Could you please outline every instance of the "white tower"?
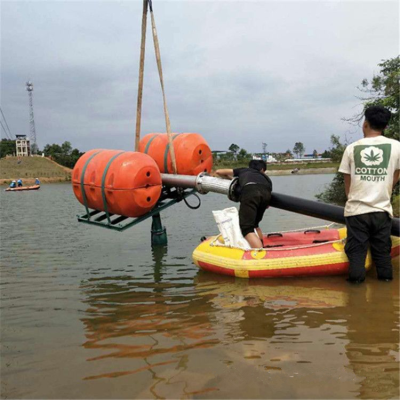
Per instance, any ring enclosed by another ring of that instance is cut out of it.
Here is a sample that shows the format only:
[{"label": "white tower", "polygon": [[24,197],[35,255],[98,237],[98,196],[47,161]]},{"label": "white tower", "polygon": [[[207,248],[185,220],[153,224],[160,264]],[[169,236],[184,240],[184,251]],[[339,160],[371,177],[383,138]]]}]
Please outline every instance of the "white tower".
[{"label": "white tower", "polygon": [[36,135],[34,118],[33,105],[33,84],[31,81],[27,81],[29,82],[26,82],[26,89],[28,92],[29,97],[30,115],[30,134],[31,150],[32,154],[36,154],[37,152]]}]

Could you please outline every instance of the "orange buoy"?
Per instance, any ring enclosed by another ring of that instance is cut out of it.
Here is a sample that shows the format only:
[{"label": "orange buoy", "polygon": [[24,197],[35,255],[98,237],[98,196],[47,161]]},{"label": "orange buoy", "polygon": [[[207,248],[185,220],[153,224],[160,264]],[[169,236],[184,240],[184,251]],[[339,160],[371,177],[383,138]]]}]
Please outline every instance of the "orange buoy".
[{"label": "orange buoy", "polygon": [[96,149],[87,152],[77,161],[72,173],[72,182],[75,195],[79,202],[91,209],[103,211],[128,217],[136,217],[144,215],[154,207],[161,194],[162,183],[159,169],[153,159],[145,154],[137,152],[114,150]]},{"label": "orange buoy", "polygon": [[[213,161],[211,150],[204,138],[200,135],[196,133],[184,133],[180,134],[172,134],[178,174],[187,175],[197,175],[202,172],[211,172]],[[173,173],[172,163],[169,150],[168,136],[164,133],[150,133],[142,138],[140,142],[139,151],[149,155],[154,159],[162,173]]]}]

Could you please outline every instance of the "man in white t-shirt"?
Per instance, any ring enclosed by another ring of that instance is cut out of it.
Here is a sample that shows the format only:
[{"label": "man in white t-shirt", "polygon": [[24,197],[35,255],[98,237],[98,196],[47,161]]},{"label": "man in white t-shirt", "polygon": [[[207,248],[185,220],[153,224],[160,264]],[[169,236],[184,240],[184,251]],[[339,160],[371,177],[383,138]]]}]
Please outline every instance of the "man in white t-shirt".
[{"label": "man in white t-shirt", "polygon": [[380,106],[371,106],[365,110],[365,120],[362,127],[365,137],[348,146],[345,150],[339,170],[344,176],[347,200],[344,213],[347,227],[347,238],[345,250],[350,262],[349,275],[348,281],[352,283],[360,283],[364,281],[366,276],[365,261],[369,244],[371,250],[371,254],[376,267],[378,279],[388,281],[392,280],[391,247],[391,240],[390,236],[393,213],[392,206],[390,201],[393,188],[399,179],[400,169],[400,141],[386,138],[382,135],[391,117],[390,111]]}]

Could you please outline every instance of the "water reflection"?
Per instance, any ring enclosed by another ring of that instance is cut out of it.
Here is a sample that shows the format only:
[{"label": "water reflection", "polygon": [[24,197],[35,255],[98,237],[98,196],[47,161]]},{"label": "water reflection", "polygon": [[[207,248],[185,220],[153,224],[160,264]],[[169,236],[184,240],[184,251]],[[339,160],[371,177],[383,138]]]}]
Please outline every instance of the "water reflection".
[{"label": "water reflection", "polygon": [[[109,371],[109,364],[102,364],[101,368],[105,367],[106,371],[98,374],[87,376],[86,380],[121,377],[147,371],[151,374],[146,378],[149,383],[148,390],[156,398],[162,398],[162,395],[157,393],[157,388],[160,384],[167,385],[174,385],[182,371],[186,371],[190,351],[212,347],[219,342],[209,318],[210,306],[208,298],[190,289],[192,285],[187,283],[163,281],[164,260],[167,254],[167,248],[153,248],[153,280],[136,279],[130,276],[118,276],[89,279],[82,287],[89,306],[82,321],[85,325],[87,341],[83,345],[86,349],[95,350],[97,354],[87,359],[91,362],[98,362],[105,359],[135,360],[127,370]],[[186,396],[217,390],[212,387],[203,387],[191,392],[187,383],[183,381],[182,394]],[[168,377],[158,375],[157,370],[167,373]],[[116,364],[118,369],[127,364],[123,363]]]},{"label": "water reflection", "polygon": [[[136,278],[128,275],[90,278],[82,287],[88,306],[83,322],[86,329],[86,341],[83,346],[90,351],[87,361],[94,363],[86,380],[140,375],[140,382],[147,382],[139,394],[160,399],[170,393],[172,397],[217,396],[215,392],[226,386],[220,364],[209,363],[210,359],[222,361],[226,369],[234,365],[243,375],[278,372],[286,379],[290,371],[317,372],[326,354],[342,368],[340,373],[346,375],[344,388],[356,398],[390,398],[398,395],[398,330],[395,316],[399,291],[396,284],[389,284],[385,287],[374,281],[359,287],[350,287],[342,278],[290,280],[237,280],[200,271],[193,281],[168,275],[167,248],[158,248],[153,251],[152,279]],[[289,385],[275,378],[275,384]],[[382,310],[382,296],[387,298]],[[203,352],[213,347],[213,354]],[[201,354],[209,354],[209,359],[204,358]],[[338,382],[334,379],[331,391]],[[339,357],[347,357],[347,363]],[[233,391],[229,396],[236,397]]]},{"label": "water reflection", "polygon": [[[183,206],[171,207],[163,217],[169,231],[170,246],[150,252],[149,243],[149,225],[143,224],[121,235],[78,225],[73,216],[83,211],[71,194],[70,185],[50,185],[35,194],[34,205],[31,196],[10,196],[0,192],[2,217],[1,318],[1,397],[8,398],[283,398],[398,398],[398,351],[399,279],[397,267],[393,283],[385,284],[370,277],[364,286],[354,287],[346,284],[343,277],[255,281],[238,280],[200,272],[191,262],[190,255],[199,237],[215,229],[211,211],[232,205],[218,196],[208,195],[201,212],[195,214]],[[299,196],[312,197],[319,183],[329,182],[330,176],[273,178],[277,191],[290,194],[296,184]],[[265,230],[283,230],[320,224],[304,217],[275,210],[265,221]],[[23,220],[16,224],[17,209],[24,209]],[[55,229],[49,220],[60,222],[62,229]]]},{"label": "water reflection", "polygon": [[389,284],[369,282],[364,286],[357,288],[357,295],[349,296],[350,301],[347,310],[347,337],[349,341],[345,347],[350,367],[360,379],[358,393],[354,393],[357,398],[366,399],[372,398],[377,399],[399,398],[399,336],[398,321],[394,320],[393,315],[398,315],[399,307],[399,286],[395,284]]}]

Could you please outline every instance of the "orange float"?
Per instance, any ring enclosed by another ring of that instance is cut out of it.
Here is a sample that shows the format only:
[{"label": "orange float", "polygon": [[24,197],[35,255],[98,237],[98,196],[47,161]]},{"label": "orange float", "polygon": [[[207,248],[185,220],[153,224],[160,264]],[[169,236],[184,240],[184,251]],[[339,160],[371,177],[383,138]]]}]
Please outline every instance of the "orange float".
[{"label": "orange float", "polygon": [[[197,175],[202,172],[211,172],[213,161],[211,150],[204,138],[200,135],[196,133],[182,133],[180,134],[172,134],[172,137],[176,160],[177,170],[177,174],[188,175]],[[170,155],[168,137],[166,133],[151,133],[141,138],[139,151],[143,153],[147,154],[155,160],[159,168],[162,173],[173,173],[172,161]]]},{"label": "orange float", "polygon": [[136,217],[144,215],[154,207],[161,194],[162,183],[159,169],[153,159],[145,154],[137,152],[131,152],[116,150],[95,149],[87,152],[77,161],[72,173],[72,184],[75,195],[79,202],[89,208],[127,217]]}]

